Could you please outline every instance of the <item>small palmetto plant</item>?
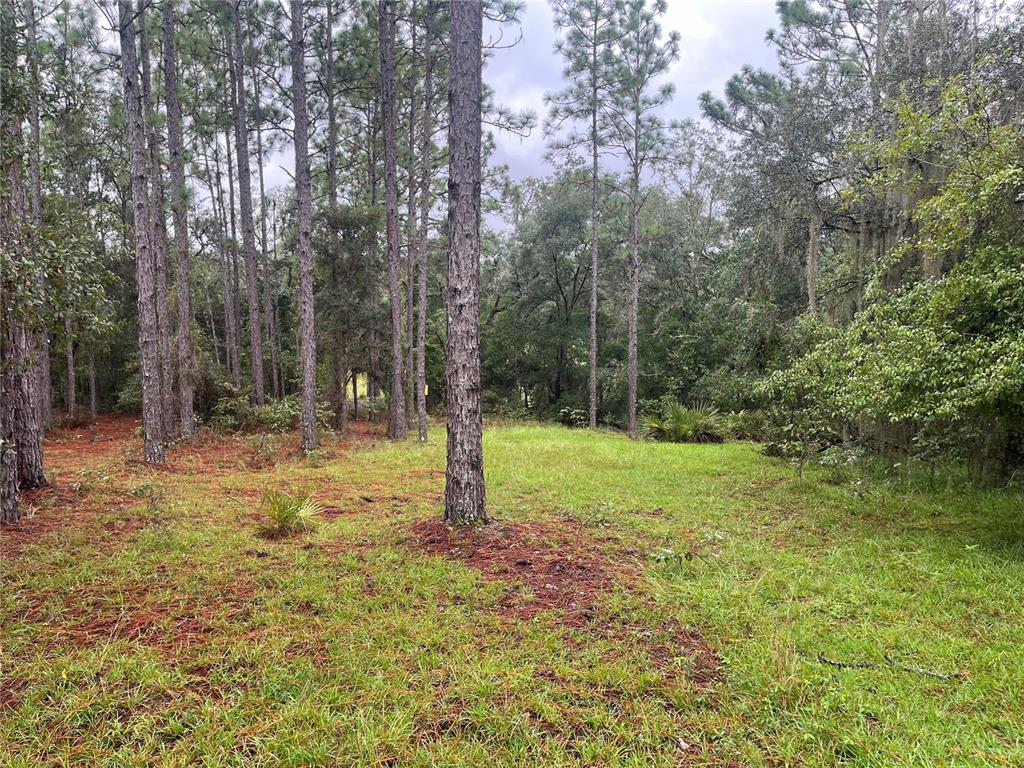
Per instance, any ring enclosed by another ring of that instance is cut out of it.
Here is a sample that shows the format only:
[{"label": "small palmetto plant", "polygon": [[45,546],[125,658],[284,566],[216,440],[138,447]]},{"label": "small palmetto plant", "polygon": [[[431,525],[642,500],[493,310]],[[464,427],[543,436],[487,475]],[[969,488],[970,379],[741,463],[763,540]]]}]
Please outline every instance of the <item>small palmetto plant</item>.
[{"label": "small palmetto plant", "polygon": [[715,407],[707,404],[698,404],[690,408],[678,403],[671,403],[660,412],[647,417],[642,424],[646,435],[656,440],[681,443],[686,442],[722,442],[727,434],[727,425],[723,416]]},{"label": "small palmetto plant", "polygon": [[263,534],[273,538],[286,536],[315,529],[315,518],[321,511],[321,506],[313,498],[312,493],[292,495],[282,492],[264,491],[261,499],[267,518],[263,526]]}]

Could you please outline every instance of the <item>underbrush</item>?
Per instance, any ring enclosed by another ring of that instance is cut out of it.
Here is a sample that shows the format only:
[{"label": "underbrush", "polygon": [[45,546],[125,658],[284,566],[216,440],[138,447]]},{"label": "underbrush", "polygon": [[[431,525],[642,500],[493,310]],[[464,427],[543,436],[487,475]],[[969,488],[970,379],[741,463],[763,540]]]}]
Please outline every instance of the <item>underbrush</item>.
[{"label": "underbrush", "polygon": [[[225,432],[252,431],[265,431],[281,433],[298,428],[301,416],[302,402],[300,393],[288,395],[279,400],[269,400],[263,405],[255,405],[250,391],[223,384],[225,392],[214,404],[208,424],[214,429]],[[329,430],[336,416],[325,404],[317,402],[317,420],[319,429]]]}]

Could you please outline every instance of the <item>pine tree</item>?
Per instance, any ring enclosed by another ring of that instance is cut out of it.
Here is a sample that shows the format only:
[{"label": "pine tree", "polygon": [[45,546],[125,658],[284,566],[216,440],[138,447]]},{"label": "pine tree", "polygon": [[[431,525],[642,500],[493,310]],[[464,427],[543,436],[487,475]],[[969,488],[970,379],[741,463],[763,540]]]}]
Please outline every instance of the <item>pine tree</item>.
[{"label": "pine tree", "polygon": [[481,148],[482,96],[482,8],[480,3],[451,0],[451,56],[448,95],[449,110],[448,261],[446,368],[448,437],[444,519],[450,524],[467,524],[487,521],[483,465],[479,330],[480,286]]},{"label": "pine tree", "polygon": [[258,406],[264,404],[264,382],[259,282],[255,246],[255,234],[252,201],[245,77],[245,68],[242,37],[241,0],[233,0],[232,11],[232,50],[230,71],[234,79],[235,100],[233,104],[242,242],[243,257],[245,268],[249,326],[251,368],[254,398]]},{"label": "pine tree", "polygon": [[187,188],[185,182],[181,110],[178,89],[178,66],[175,45],[175,13],[173,0],[165,0],[162,12],[162,49],[167,119],[168,150],[174,235],[174,247],[176,268],[178,381],[179,401],[179,431],[185,437],[191,436],[195,430],[194,403],[194,367],[191,326],[190,253],[187,226]]},{"label": "pine tree", "polygon": [[404,408],[402,321],[401,263],[398,226],[396,82],[394,45],[395,23],[393,0],[378,0],[378,13],[380,64],[380,99],[382,114],[387,259],[391,328],[391,361],[392,375],[389,408],[388,436],[393,439],[404,438],[406,431]]},{"label": "pine tree", "polygon": [[633,436],[637,431],[638,339],[640,287],[643,264],[640,249],[639,217],[645,198],[641,188],[643,173],[664,154],[666,138],[662,123],[657,114],[658,109],[671,99],[673,91],[671,84],[655,88],[656,80],[665,73],[678,54],[678,36],[675,32],[664,41],[658,19],[666,10],[665,0],[657,0],[648,6],[647,0],[628,0],[620,7],[614,57],[616,64],[611,77],[614,84],[603,104],[610,125],[609,145],[622,154],[626,160],[628,180],[625,192],[629,202],[628,249],[629,278],[628,293],[627,431]]},{"label": "pine tree", "polygon": [[317,448],[316,422],[316,343],[314,317],[312,227],[312,199],[308,143],[309,127],[306,98],[304,24],[304,0],[291,0],[291,40],[292,98],[295,156],[295,180],[297,204],[296,216],[299,263],[299,335],[302,402],[301,417],[301,449],[308,452]]},{"label": "pine tree", "polygon": [[560,150],[584,147],[589,151],[591,167],[590,276],[589,377],[589,425],[596,428],[598,407],[598,354],[597,321],[599,297],[599,157],[607,141],[607,129],[601,107],[603,98],[608,94],[613,70],[609,55],[617,34],[616,21],[616,4],[611,0],[581,0],[574,2],[560,0],[554,4],[555,22],[564,36],[557,42],[557,49],[565,61],[564,76],[569,82],[566,88],[545,98],[552,108],[547,127],[548,133],[555,133],[568,121],[586,123],[585,131],[575,131],[556,141],[555,148]]},{"label": "pine tree", "polygon": [[160,359],[156,302],[156,264],[150,241],[151,223],[149,204],[149,175],[151,166],[146,144],[146,127],[143,117],[135,40],[134,16],[130,0],[118,0],[122,79],[130,154],[132,203],[138,297],[140,364],[142,380],[144,443],[144,457],[147,462],[163,463],[164,459]]}]

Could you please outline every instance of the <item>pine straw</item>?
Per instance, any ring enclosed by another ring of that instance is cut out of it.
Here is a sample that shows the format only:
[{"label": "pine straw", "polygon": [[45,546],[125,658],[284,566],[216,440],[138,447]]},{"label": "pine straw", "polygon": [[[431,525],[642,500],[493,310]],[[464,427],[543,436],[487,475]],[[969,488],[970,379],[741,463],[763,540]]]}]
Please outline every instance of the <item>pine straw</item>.
[{"label": "pine straw", "polygon": [[[675,678],[678,658],[688,658],[686,678],[695,686],[702,687],[715,683],[722,661],[700,633],[670,618],[653,627],[638,625],[627,616],[610,614],[601,608],[606,596],[619,586],[637,592],[640,573],[636,560],[623,555],[621,560],[613,560],[602,553],[599,545],[579,527],[572,528],[536,521],[523,522],[503,521],[480,526],[452,527],[435,517],[413,522],[407,543],[430,554],[462,562],[480,571],[485,578],[509,583],[519,588],[506,591],[496,608],[505,616],[527,621],[544,612],[563,626],[580,629],[623,646],[639,646],[656,667],[668,678]],[[646,595],[641,600],[649,607],[653,601]]]}]

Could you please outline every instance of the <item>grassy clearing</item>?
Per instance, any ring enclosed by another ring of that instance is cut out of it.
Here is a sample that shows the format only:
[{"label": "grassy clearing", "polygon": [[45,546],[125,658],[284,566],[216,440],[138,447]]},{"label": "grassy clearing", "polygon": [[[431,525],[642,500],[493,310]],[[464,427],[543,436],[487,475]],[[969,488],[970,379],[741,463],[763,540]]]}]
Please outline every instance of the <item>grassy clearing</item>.
[{"label": "grassy clearing", "polygon": [[[111,424],[88,446],[88,434],[68,434],[47,445],[56,487],[36,498],[28,532],[0,532],[4,581],[0,602],[0,766],[120,766],[360,766],[1013,765],[1024,763],[1024,655],[1020,651],[1024,542],[1020,496],[1001,493],[902,493],[880,484],[845,487],[795,479],[791,470],[744,444],[682,446],[632,442],[616,435],[534,426],[489,428],[485,440],[490,510],[533,549],[521,559],[477,567],[462,561],[447,540],[428,548],[409,532],[438,514],[443,482],[443,441],[392,446],[365,434],[353,442],[329,441],[313,462],[290,454],[295,438],[205,437],[172,453],[168,471],[125,462],[138,449],[128,431]],[[322,509],[313,531],[275,539],[259,537],[263,491],[313,492]],[[600,591],[579,590],[583,620],[568,621],[564,600],[541,600],[564,564],[602,575]],[[718,667],[702,670],[697,638],[704,638]],[[878,663],[867,669],[833,667],[823,660]],[[542,564],[551,568],[532,581],[517,576]],[[921,672],[963,674],[944,680]]]}]

